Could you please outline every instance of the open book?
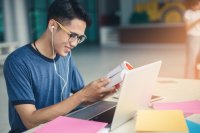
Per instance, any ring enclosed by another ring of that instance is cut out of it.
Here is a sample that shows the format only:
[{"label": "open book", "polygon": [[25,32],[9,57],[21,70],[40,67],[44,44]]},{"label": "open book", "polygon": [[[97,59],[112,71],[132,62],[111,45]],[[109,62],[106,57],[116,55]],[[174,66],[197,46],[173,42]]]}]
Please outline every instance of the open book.
[{"label": "open book", "polygon": [[126,72],[133,69],[133,66],[129,63],[127,61],[123,61],[123,62],[107,74],[106,77],[111,78],[111,82],[105,87],[109,88],[114,86],[117,85],[122,82],[125,76]]}]

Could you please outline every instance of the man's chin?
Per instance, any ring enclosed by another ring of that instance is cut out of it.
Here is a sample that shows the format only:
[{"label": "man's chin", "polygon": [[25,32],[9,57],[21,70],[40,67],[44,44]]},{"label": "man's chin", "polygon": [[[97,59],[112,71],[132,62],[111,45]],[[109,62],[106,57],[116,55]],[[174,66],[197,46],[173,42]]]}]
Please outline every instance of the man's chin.
[{"label": "man's chin", "polygon": [[70,53],[68,52],[63,53],[59,54],[60,56],[65,57]]}]

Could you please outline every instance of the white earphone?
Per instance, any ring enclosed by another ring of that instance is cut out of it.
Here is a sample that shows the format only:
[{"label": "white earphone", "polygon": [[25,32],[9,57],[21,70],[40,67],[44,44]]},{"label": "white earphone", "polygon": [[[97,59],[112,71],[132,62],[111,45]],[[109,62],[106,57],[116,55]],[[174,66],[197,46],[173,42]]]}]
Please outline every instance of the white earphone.
[{"label": "white earphone", "polygon": [[53,32],[53,31],[55,27],[56,26],[51,26],[50,31]]},{"label": "white earphone", "polygon": [[60,97],[62,102],[64,98],[63,92],[64,94],[65,87],[66,87],[68,83],[69,69],[69,60],[71,57],[71,53],[70,51],[69,56],[67,62],[68,65],[67,70],[67,79],[66,80],[58,73],[55,60],[54,57],[55,55],[54,50],[54,46],[53,41],[54,43],[53,36],[54,35],[53,31],[55,27],[53,26],[51,26],[50,30],[52,33],[52,50],[53,56],[54,68],[57,75],[64,83],[64,84],[61,90],[61,96]]}]

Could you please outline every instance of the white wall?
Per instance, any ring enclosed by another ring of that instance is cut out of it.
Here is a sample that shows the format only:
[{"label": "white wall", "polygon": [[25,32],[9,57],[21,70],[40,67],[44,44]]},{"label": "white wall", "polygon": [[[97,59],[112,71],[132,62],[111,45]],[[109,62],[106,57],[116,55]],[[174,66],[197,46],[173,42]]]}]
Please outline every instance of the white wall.
[{"label": "white wall", "polygon": [[4,18],[5,36],[5,42],[11,42],[16,41],[22,44],[25,44],[29,42],[30,40],[29,36],[28,23],[28,18],[26,2],[28,2],[25,0],[3,0],[3,8]]},{"label": "white wall", "polygon": [[129,24],[129,20],[130,16],[133,11],[133,0],[120,0],[121,10],[121,24],[122,26],[127,25]]}]

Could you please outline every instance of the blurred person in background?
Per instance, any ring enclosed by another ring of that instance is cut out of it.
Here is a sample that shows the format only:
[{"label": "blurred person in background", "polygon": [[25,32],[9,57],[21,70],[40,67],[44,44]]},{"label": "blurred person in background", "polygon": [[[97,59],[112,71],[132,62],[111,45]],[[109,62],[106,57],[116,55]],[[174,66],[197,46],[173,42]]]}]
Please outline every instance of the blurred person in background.
[{"label": "blurred person in background", "polygon": [[191,78],[193,79],[198,78],[198,74],[197,67],[198,62],[200,62],[199,58],[200,56],[200,0],[185,0],[185,2],[187,9],[185,12],[184,17],[187,33],[188,38],[187,40],[186,65],[186,78]]}]

